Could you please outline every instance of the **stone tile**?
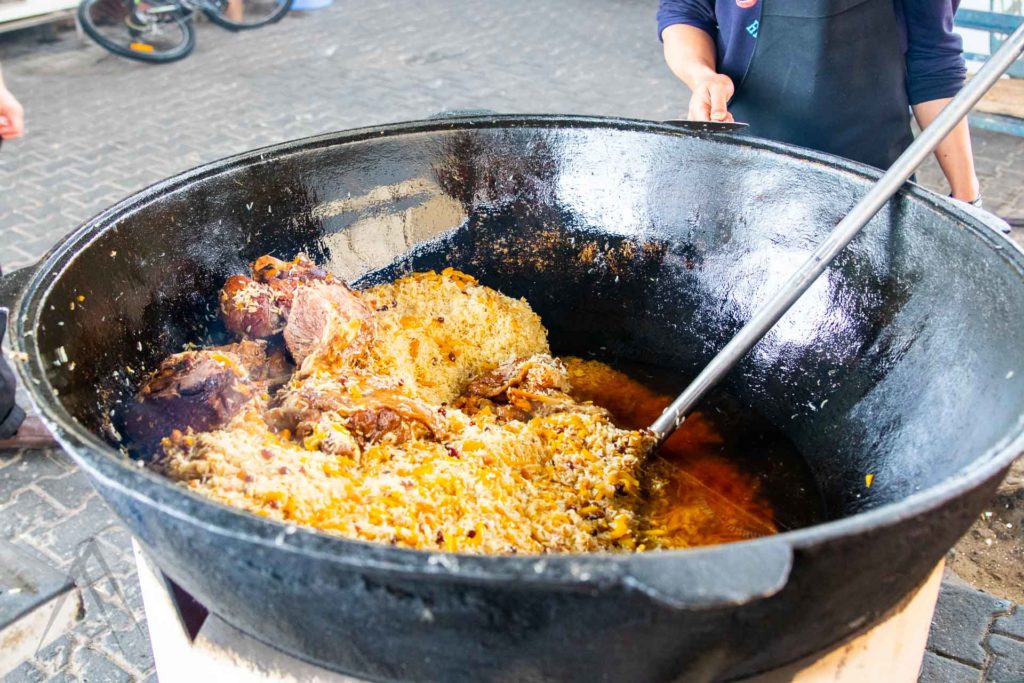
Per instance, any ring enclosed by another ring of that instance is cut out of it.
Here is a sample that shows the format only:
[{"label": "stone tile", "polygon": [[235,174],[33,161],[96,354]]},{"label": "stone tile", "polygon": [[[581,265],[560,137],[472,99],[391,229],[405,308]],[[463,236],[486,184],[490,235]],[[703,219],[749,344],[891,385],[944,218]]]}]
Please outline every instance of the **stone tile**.
[{"label": "stone tile", "polygon": [[1009,610],[1012,603],[989,595],[968,586],[945,582],[942,586],[935,612],[927,646],[932,652],[979,667],[986,665],[987,654],[983,646],[990,625],[998,614]]},{"label": "stone tile", "polygon": [[35,486],[64,507],[70,510],[80,509],[92,497],[97,495],[85,474],[78,471],[74,471],[62,476],[42,478],[36,482]]},{"label": "stone tile", "polygon": [[132,682],[134,677],[116,664],[105,654],[91,647],[84,647],[75,651],[71,665],[72,671],[82,681],[86,683],[97,682],[109,683]]},{"label": "stone tile", "polygon": [[121,629],[109,631],[99,639],[99,646],[113,657],[129,665],[137,672],[144,673],[154,668],[154,661],[150,645],[148,630],[144,621],[140,621],[138,628]]},{"label": "stone tile", "polygon": [[70,663],[72,654],[77,645],[73,634],[68,633],[58,638],[35,654],[34,662],[43,671],[54,674],[66,668]]},{"label": "stone tile", "polygon": [[48,548],[65,562],[70,563],[82,552],[85,544],[90,541],[105,528],[118,523],[113,514],[97,495],[90,499],[83,508],[47,532]]},{"label": "stone tile", "polygon": [[0,469],[11,465],[20,461],[21,455],[21,451],[17,450],[7,450],[3,451],[0,451]]},{"label": "stone tile", "polygon": [[994,657],[986,672],[986,681],[993,683],[1021,683],[1024,679],[1024,641],[996,634],[989,636],[987,644]]},{"label": "stone tile", "polygon": [[47,680],[47,683],[82,683],[82,681],[76,676],[67,671],[62,671]]},{"label": "stone tile", "polygon": [[0,469],[0,501],[8,500],[20,490],[29,486],[41,477],[50,476],[58,476],[70,471],[70,466],[56,457],[51,456],[45,451],[23,451],[18,462]]},{"label": "stone tile", "polygon": [[923,660],[918,683],[980,683],[982,676],[981,670],[931,652],[926,652]]},{"label": "stone tile", "polygon": [[47,678],[32,662],[27,661],[8,673],[4,678],[4,683],[39,683]]},{"label": "stone tile", "polygon": [[30,532],[33,528],[46,527],[55,523],[62,519],[66,513],[58,509],[48,500],[31,488],[21,490],[16,494],[4,505],[0,509],[0,538],[11,539],[21,534]]},{"label": "stone tile", "polygon": [[79,584],[85,613],[83,624],[83,631],[90,637],[103,634],[111,630],[127,630],[134,629],[139,620],[131,606],[122,601],[108,584],[109,578],[98,578],[91,584]]},{"label": "stone tile", "polygon": [[994,623],[992,627],[992,632],[1013,636],[1020,639],[1024,639],[1024,607],[1017,605],[1013,614],[1000,617]]}]

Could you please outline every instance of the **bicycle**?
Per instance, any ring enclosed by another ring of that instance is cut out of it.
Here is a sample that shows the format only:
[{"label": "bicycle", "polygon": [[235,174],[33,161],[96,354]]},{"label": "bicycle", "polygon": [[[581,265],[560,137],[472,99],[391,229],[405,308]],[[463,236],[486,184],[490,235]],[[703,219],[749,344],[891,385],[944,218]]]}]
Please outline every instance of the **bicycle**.
[{"label": "bicycle", "polygon": [[85,33],[107,50],[117,55],[149,63],[166,63],[185,58],[194,48],[196,41],[192,15],[201,10],[214,24],[233,31],[253,29],[279,21],[291,8],[293,0],[83,0],[77,9],[78,21]]}]

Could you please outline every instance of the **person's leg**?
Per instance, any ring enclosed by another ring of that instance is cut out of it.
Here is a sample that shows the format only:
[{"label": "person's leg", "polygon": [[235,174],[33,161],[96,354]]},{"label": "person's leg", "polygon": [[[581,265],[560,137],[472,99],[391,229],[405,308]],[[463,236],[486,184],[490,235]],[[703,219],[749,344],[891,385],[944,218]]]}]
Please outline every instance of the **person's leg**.
[{"label": "person's leg", "polygon": [[[26,418],[25,412],[15,403],[16,383],[13,371],[0,352],[0,450],[15,448],[42,448],[56,445],[53,438],[37,418]],[[0,345],[2,343],[7,321],[5,315],[0,314]]]},{"label": "person's leg", "polygon": [[[24,421],[25,413],[15,402],[15,396],[16,386],[13,372],[4,358],[0,354],[0,440],[8,439],[14,436]],[[0,343],[3,338],[3,333],[0,329]],[[0,316],[1,322],[4,316]]]},{"label": "person's leg", "polygon": [[244,0],[228,0],[228,5],[225,12],[226,17],[232,20],[240,22],[244,20]]}]

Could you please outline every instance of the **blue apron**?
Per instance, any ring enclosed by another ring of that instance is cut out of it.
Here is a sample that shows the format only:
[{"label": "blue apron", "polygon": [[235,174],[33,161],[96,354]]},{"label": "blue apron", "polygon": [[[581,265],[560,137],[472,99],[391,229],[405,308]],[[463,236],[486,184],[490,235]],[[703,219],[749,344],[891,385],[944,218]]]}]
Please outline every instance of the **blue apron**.
[{"label": "blue apron", "polygon": [[888,167],[913,140],[906,84],[906,69],[892,0],[763,0],[755,52],[729,106],[736,120],[748,122],[752,134],[819,150],[883,168]]}]

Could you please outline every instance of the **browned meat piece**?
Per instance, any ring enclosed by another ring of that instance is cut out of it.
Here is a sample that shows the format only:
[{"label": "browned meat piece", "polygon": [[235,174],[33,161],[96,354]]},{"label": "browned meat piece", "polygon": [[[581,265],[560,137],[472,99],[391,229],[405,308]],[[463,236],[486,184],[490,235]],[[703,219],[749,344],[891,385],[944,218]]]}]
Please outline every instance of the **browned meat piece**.
[{"label": "browned meat piece", "polygon": [[338,329],[354,318],[363,322],[357,337],[365,339],[372,311],[347,286],[339,282],[313,282],[297,288],[291,303],[289,318],[284,328],[284,338],[286,345],[297,365],[301,365],[307,356],[324,341],[328,328]]},{"label": "browned meat piece", "polygon": [[525,421],[532,417],[560,411],[589,412],[604,413],[603,409],[596,406],[577,404],[568,393],[571,389],[567,371],[562,361],[546,355],[535,355],[528,358],[520,358],[502,365],[473,379],[453,406],[471,415],[488,408],[504,421],[516,420]]},{"label": "browned meat piece", "polygon": [[296,438],[303,439],[314,432],[324,413],[334,413],[362,446],[379,441],[389,434],[393,434],[396,442],[401,443],[415,436],[429,433],[440,437],[445,431],[445,421],[425,402],[386,390],[379,390],[365,394],[355,399],[343,392],[328,392],[305,388],[299,391],[289,391],[275,399],[276,406],[265,412],[266,423],[278,431],[288,429]]},{"label": "browned meat piece", "polygon": [[492,398],[507,393],[511,388],[531,392],[555,391],[566,394],[571,388],[566,369],[561,361],[546,355],[535,355],[527,358],[520,358],[502,365],[473,379],[467,386],[464,394]]},{"label": "browned meat piece", "polygon": [[250,380],[248,372],[237,354],[221,350],[204,350],[178,353],[166,358],[143,385],[126,413],[124,429],[129,442],[134,446],[150,452],[157,449],[162,438],[169,435],[175,430],[184,430],[190,427],[197,431],[207,431],[223,425],[241,410],[257,393],[257,388]]},{"label": "browned meat piece", "polygon": [[318,280],[333,282],[333,277],[303,254],[299,254],[291,261],[283,261],[268,255],[261,256],[253,263],[251,268],[254,278],[259,282],[270,283],[276,280],[290,280],[302,282]]},{"label": "browned meat piece", "polygon": [[315,282],[335,282],[334,278],[300,253],[293,261],[283,261],[268,255],[259,258],[251,265],[251,277],[241,275],[229,277],[221,291],[220,303],[226,326],[237,335],[244,338],[265,338],[281,332],[284,328],[295,291],[303,285]]},{"label": "browned meat piece", "polygon": [[222,426],[241,410],[245,404],[266,390],[287,383],[293,369],[280,348],[267,355],[267,342],[245,340],[239,343],[175,354],[165,359],[143,384],[126,413],[125,428],[126,435],[132,444],[146,450],[156,450],[161,439],[176,430],[208,431]]},{"label": "browned meat piece", "polygon": [[388,434],[395,433],[398,444],[411,438],[410,431],[400,415],[390,408],[380,408],[378,409],[365,410],[355,413],[349,418],[347,426],[356,435],[362,445],[379,441]]},{"label": "browned meat piece", "polygon": [[219,351],[226,354],[234,354],[245,368],[251,381],[261,383],[268,388],[277,387],[287,382],[294,371],[294,367],[289,361],[284,351],[278,348],[268,354],[266,340],[244,340],[238,343],[209,348],[210,351]]},{"label": "browned meat piece", "polygon": [[275,290],[265,283],[258,282],[246,276],[233,276],[227,280],[220,293],[220,306],[226,326],[230,331],[242,338],[264,338],[280,332],[284,328],[286,311]]},{"label": "browned meat piece", "polygon": [[[260,257],[251,265],[252,276],[233,276],[227,280],[220,296],[221,309],[227,328],[244,339],[265,338],[283,332],[286,345],[296,363],[300,364],[323,340],[328,327],[342,325],[354,318],[368,322],[372,312],[344,283],[334,278],[300,253],[293,261],[283,261],[268,255]],[[368,325],[357,338],[364,343],[368,338]]]}]

